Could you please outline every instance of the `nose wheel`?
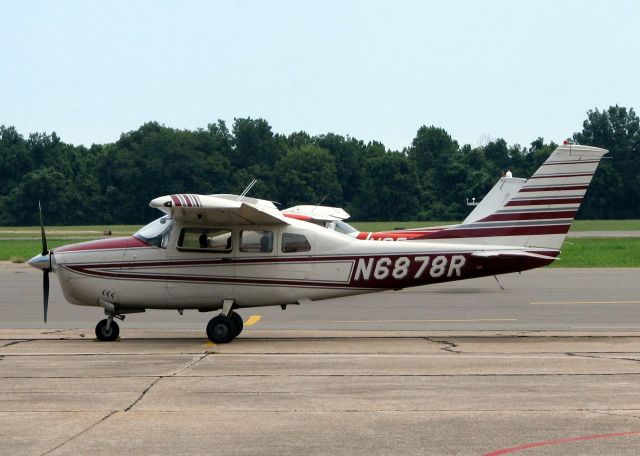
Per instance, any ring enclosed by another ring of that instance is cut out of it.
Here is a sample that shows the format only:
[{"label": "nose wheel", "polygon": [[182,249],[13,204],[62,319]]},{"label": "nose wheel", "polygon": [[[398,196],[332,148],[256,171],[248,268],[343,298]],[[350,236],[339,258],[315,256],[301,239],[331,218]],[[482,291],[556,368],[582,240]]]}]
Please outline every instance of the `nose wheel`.
[{"label": "nose wheel", "polygon": [[118,339],[119,333],[119,325],[114,321],[112,316],[107,319],[103,319],[96,325],[95,332],[97,339],[101,341],[114,341]]},{"label": "nose wheel", "polygon": [[234,311],[228,316],[221,314],[211,319],[208,324],[206,330],[208,338],[214,343],[219,344],[229,343],[240,334],[243,328],[243,324],[242,317]]}]

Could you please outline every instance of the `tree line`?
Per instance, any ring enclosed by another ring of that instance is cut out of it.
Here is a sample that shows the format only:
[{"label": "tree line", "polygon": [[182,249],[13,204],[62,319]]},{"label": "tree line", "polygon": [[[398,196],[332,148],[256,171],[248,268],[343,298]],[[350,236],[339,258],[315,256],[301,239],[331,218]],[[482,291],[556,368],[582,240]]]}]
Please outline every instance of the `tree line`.
[{"label": "tree line", "polygon": [[[314,136],[302,131],[286,135],[274,133],[265,119],[238,118],[230,128],[221,120],[198,130],[179,130],[151,122],[121,136],[116,142],[85,147],[65,143],[54,133],[33,133],[25,137],[12,126],[0,126],[0,226],[38,225],[37,202],[42,201],[48,225],[108,224],[142,224],[159,215],[146,204],[155,197],[175,193],[240,193],[253,178],[259,179],[249,195],[278,202],[283,208],[297,204],[322,204],[344,207],[355,220],[460,220],[469,213],[466,198],[481,198],[508,168],[518,177],[529,177],[555,148],[556,144],[537,137],[529,146],[508,145],[504,139],[492,140],[481,146],[461,145],[443,129],[433,126],[420,126],[410,146],[401,151],[388,150],[383,144],[330,133]],[[572,138],[576,143],[607,148],[610,152],[599,168],[578,216],[585,219],[640,218],[640,125],[635,110],[612,105],[609,109],[589,111],[582,127]]]}]

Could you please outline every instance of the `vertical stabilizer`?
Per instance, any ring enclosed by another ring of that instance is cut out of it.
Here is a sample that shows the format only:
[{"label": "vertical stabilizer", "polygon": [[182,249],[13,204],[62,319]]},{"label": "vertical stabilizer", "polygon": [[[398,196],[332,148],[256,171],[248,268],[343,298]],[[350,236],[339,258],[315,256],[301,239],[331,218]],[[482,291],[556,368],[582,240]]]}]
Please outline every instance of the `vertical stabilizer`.
[{"label": "vertical stabilizer", "polygon": [[469,227],[480,230],[486,235],[505,237],[498,243],[510,245],[522,245],[534,247],[560,248],[568,232],[595,172],[602,157],[606,154],[607,150],[593,147],[567,144],[557,148],[534,174],[521,188],[496,211],[472,223]]}]

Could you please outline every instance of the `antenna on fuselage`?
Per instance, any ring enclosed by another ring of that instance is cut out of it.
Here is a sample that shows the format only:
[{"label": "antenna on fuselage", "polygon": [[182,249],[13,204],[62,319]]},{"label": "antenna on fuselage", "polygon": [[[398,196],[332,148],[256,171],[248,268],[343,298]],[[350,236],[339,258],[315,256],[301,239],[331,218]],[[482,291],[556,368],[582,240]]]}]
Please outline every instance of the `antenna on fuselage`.
[{"label": "antenna on fuselage", "polygon": [[328,197],[330,193],[326,193],[328,194],[325,194],[323,198],[319,201],[311,212],[315,211],[316,208]]},{"label": "antenna on fuselage", "polygon": [[241,200],[244,196],[246,196],[253,186],[257,183],[257,179],[253,179],[252,181],[244,190],[238,197],[237,200]]}]

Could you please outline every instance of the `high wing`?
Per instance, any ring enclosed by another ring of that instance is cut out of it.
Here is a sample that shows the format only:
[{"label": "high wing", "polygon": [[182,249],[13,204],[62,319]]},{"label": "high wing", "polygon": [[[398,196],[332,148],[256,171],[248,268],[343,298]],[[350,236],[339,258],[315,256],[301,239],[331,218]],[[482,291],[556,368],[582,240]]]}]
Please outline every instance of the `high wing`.
[{"label": "high wing", "polygon": [[172,194],[153,199],[149,205],[164,212],[172,218],[196,224],[227,225],[289,225],[288,221],[272,203],[268,201],[230,195]]},{"label": "high wing", "polygon": [[336,221],[348,219],[350,216],[344,209],[335,207],[312,205],[299,205],[282,210],[282,213],[291,218],[298,218],[304,220],[331,221]]}]

